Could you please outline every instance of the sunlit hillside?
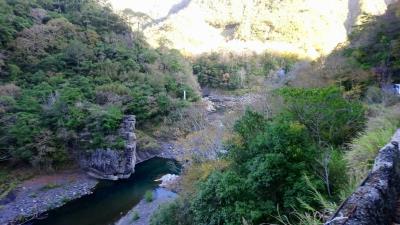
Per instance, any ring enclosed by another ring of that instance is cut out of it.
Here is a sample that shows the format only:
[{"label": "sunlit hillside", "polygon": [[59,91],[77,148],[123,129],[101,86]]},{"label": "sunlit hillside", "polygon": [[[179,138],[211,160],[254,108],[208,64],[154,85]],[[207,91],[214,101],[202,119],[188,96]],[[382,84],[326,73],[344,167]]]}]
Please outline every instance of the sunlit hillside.
[{"label": "sunlit hillside", "polygon": [[340,43],[346,40],[347,35],[362,14],[380,14],[385,12],[387,5],[394,0],[290,0],[276,1],[270,0],[266,1],[226,0],[170,0],[164,1],[150,0],[146,1],[132,0],[110,0],[115,10],[122,11],[128,8],[135,12],[146,13],[150,18],[143,20],[143,14],[135,14],[131,16],[134,28],[143,31],[147,39],[153,46],[157,46],[161,43],[169,45],[186,53],[197,54],[222,49],[238,52],[247,51],[261,52],[267,50],[283,52],[295,52],[312,58],[329,53]]}]

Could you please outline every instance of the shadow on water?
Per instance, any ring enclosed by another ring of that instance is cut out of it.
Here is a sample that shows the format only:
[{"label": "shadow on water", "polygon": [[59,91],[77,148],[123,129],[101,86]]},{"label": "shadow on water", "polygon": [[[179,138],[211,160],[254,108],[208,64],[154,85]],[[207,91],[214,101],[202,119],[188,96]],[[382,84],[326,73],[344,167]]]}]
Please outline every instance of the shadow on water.
[{"label": "shadow on water", "polygon": [[136,171],[129,179],[120,181],[101,181],[96,188],[93,194],[74,200],[59,208],[49,212],[47,219],[32,221],[29,225],[106,225],[113,224],[143,199],[143,197],[146,191],[156,189],[158,185],[154,180],[168,173],[175,173],[177,168],[172,168],[175,161],[158,158],[154,158],[136,166]]}]

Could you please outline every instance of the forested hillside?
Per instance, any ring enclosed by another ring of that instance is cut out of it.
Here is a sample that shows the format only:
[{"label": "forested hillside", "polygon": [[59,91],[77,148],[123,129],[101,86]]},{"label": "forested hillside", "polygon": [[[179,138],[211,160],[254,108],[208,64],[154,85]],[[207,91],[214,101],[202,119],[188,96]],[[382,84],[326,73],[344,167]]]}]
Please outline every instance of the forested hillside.
[{"label": "forested hillside", "polygon": [[[155,123],[172,111],[198,99],[198,87],[188,63],[178,52],[163,48],[155,49],[151,48],[139,33],[133,33],[130,26],[108,6],[96,0],[80,1],[63,1],[41,0],[30,1],[18,0],[0,0],[0,127],[0,141],[1,159],[28,162],[37,168],[50,168],[61,165],[73,157],[69,150],[83,151],[105,146],[118,148],[123,144],[121,140],[109,138],[117,129],[124,114],[135,114],[139,125]],[[182,100],[185,90],[187,100]]]}]

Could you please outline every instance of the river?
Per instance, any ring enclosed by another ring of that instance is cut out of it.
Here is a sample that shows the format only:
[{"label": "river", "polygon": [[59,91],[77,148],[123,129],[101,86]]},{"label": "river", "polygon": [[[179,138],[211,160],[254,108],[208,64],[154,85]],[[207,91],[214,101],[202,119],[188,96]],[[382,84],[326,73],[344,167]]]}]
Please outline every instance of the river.
[{"label": "river", "polygon": [[176,164],[174,161],[160,158],[154,158],[136,165],[135,172],[129,179],[118,181],[101,181],[95,189],[93,194],[85,196],[79,199],[69,202],[65,205],[57,209],[50,211],[45,219],[33,221],[28,224],[32,225],[108,225],[113,224],[143,199],[145,192],[155,190],[158,186],[158,182],[153,181],[165,174],[172,173],[176,173]]}]

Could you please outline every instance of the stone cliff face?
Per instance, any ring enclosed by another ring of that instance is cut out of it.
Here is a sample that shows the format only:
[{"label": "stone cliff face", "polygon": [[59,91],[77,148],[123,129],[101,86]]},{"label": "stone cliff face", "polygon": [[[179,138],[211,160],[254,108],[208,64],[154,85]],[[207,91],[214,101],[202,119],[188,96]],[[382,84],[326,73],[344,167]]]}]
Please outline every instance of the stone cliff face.
[{"label": "stone cliff face", "polygon": [[382,148],[377,156],[372,170],[365,180],[349,198],[344,201],[337,211],[324,225],[362,225],[397,224],[400,222],[399,218],[396,218],[396,210],[398,210],[398,201],[400,194],[400,154],[399,150],[400,134],[400,128],[394,136],[391,143]]},{"label": "stone cliff face", "polygon": [[134,170],[136,162],[136,136],[134,132],[135,130],[135,116],[129,115],[124,117],[119,131],[119,135],[124,139],[125,143],[124,149],[113,149],[109,148],[105,149],[97,149],[81,157],[80,161],[82,166],[87,172],[91,176],[100,179],[116,180],[121,179],[129,178],[132,173],[134,173]]}]

